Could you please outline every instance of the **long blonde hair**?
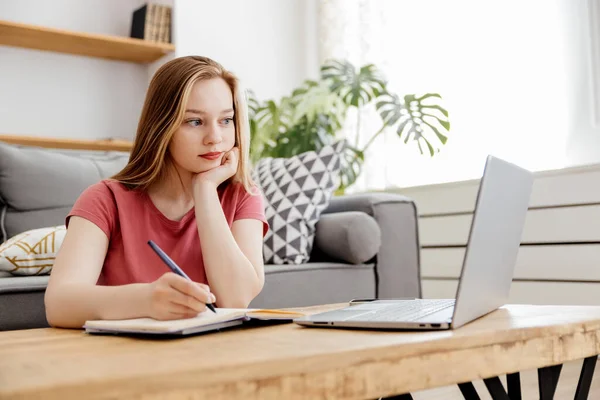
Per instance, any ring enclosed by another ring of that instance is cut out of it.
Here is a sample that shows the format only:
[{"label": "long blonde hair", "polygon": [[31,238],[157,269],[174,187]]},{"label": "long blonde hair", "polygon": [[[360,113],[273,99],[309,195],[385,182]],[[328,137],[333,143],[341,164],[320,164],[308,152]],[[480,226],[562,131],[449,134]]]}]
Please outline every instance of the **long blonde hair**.
[{"label": "long blonde hair", "polygon": [[166,172],[169,157],[168,146],[174,134],[184,119],[185,108],[189,94],[194,83],[200,80],[219,78],[223,79],[231,89],[233,98],[235,133],[235,141],[240,153],[237,172],[231,180],[241,183],[249,193],[253,193],[254,184],[251,177],[249,158],[250,137],[246,97],[236,76],[211,59],[199,56],[187,56],[177,58],[166,63],[159,68],[151,80],[141,114],[135,139],[128,163],[122,170],[111,178],[120,182],[130,188],[145,190],[153,183],[162,178]]}]

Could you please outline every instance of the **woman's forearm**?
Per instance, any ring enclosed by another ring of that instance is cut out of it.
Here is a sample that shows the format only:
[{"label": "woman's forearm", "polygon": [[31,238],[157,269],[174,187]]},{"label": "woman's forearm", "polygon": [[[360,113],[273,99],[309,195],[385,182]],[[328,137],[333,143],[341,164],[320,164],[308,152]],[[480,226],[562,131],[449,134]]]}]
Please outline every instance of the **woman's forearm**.
[{"label": "woman's forearm", "polygon": [[196,190],[195,197],[195,210],[198,223],[198,231],[202,247],[203,261],[211,292],[215,294],[218,307],[239,308],[246,308],[252,299],[260,292],[262,284],[255,268],[238,246],[225,217],[215,188],[208,186]]},{"label": "woman's forearm", "polygon": [[71,328],[81,328],[87,320],[108,319],[127,319],[147,316],[146,308],[148,292],[148,284],[132,284],[120,286],[102,286],[74,283],[62,283],[51,291],[47,291],[45,297],[46,314],[49,324],[56,327]]}]

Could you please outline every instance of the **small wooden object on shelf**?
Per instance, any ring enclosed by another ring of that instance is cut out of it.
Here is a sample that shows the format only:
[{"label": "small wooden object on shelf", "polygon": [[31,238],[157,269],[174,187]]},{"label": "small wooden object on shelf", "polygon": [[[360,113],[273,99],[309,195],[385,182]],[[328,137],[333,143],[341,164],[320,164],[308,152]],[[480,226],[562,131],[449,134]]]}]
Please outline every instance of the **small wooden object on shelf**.
[{"label": "small wooden object on shelf", "polygon": [[0,45],[50,51],[138,63],[149,63],[157,60],[175,50],[175,46],[168,43],[153,42],[132,38],[69,31],[0,20]]},{"label": "small wooden object on shelf", "polygon": [[133,142],[120,139],[107,139],[89,140],[71,139],[51,138],[30,136],[12,135],[0,135],[0,142],[4,142],[12,144],[58,149],[81,150],[114,151],[121,151],[130,152],[133,146]]}]

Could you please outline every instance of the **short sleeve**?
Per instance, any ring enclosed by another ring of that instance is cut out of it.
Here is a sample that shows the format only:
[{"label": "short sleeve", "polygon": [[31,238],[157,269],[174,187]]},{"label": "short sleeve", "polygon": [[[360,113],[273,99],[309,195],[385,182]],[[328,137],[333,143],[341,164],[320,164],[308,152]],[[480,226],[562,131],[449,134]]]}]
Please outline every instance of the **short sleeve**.
[{"label": "short sleeve", "polygon": [[114,232],[117,211],[113,194],[107,185],[102,182],[99,182],[87,188],[78,198],[68,215],[65,222],[67,227],[71,216],[78,216],[86,219],[98,226],[107,236],[110,239],[112,231]]},{"label": "short sleeve", "polygon": [[263,238],[269,230],[269,226],[265,215],[264,202],[263,196],[259,189],[255,189],[252,194],[247,192],[246,190],[241,190],[241,194],[239,198],[233,220],[246,219],[256,219],[263,222]]}]

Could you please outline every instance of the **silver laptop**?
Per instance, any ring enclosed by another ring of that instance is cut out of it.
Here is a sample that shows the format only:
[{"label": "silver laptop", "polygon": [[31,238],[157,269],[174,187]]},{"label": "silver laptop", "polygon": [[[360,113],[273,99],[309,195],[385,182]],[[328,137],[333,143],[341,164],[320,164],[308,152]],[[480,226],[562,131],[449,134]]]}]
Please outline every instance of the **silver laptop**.
[{"label": "silver laptop", "polygon": [[326,312],[293,320],[298,324],[307,326],[363,328],[374,329],[413,329],[432,330],[457,328],[491,312],[504,305],[508,300],[515,265],[533,184],[533,174],[529,171],[493,156],[488,156],[479,188],[457,292],[456,299],[402,299],[359,301],[351,302],[349,306],[340,310]]}]

